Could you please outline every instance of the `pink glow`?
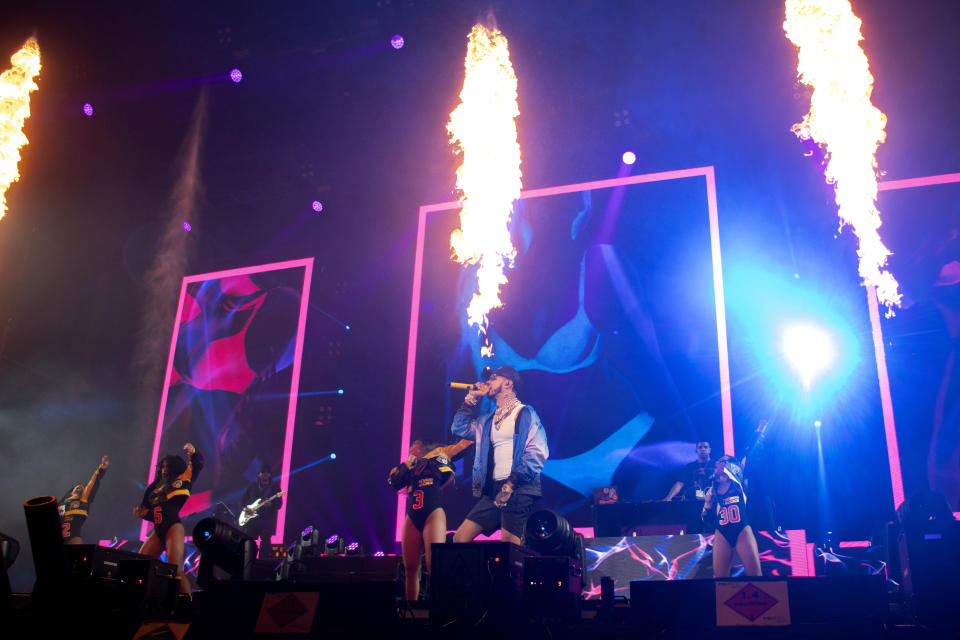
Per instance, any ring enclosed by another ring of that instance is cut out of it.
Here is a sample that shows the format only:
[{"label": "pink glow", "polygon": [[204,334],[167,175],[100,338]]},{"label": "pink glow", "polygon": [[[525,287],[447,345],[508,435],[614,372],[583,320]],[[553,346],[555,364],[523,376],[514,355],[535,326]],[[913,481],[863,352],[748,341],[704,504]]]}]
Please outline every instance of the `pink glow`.
[{"label": "pink glow", "polygon": [[901,467],[888,373],[886,363],[881,324],[876,293],[874,286],[866,286],[869,315],[871,323],[881,400],[882,414],[885,433],[894,505],[895,510],[904,502],[904,492]]},{"label": "pink glow", "polygon": [[802,530],[786,530],[786,534],[789,541],[791,573],[794,576],[803,577],[815,575],[812,551],[813,545],[807,543],[806,532]]},{"label": "pink glow", "polygon": [[181,517],[212,510],[211,491],[208,490],[200,493],[192,494],[188,497],[180,512]]},{"label": "pink glow", "polygon": [[878,182],[878,191],[898,190],[901,189],[928,186],[960,182],[960,173],[954,173],[898,180]]},{"label": "pink glow", "polygon": [[718,338],[718,349],[721,390],[722,426],[724,442],[724,453],[731,456],[735,455],[734,434],[732,419],[732,403],[730,381],[723,283],[719,231],[719,225],[714,168],[706,167],[704,176],[706,180],[712,256]]},{"label": "pink glow", "polygon": [[814,543],[807,543],[806,546],[807,574],[805,574],[809,577],[816,577],[815,568],[815,547]]},{"label": "pink glow", "polygon": [[[296,407],[298,393],[310,287],[314,261],[313,257],[295,260],[246,267],[183,277],[180,294],[170,346],[166,371],[150,464],[147,480],[147,484],[151,483],[155,475],[166,407],[173,370],[173,364],[180,324],[179,319],[183,317],[187,286],[191,283],[224,278],[233,278],[283,269],[304,268],[304,277],[292,370],[292,379],[284,440],[281,482],[281,491],[288,490]],[[284,530],[287,501],[284,500],[278,512],[278,522],[276,534],[271,538],[271,543],[282,543]],[[141,521],[140,540],[146,539],[148,522]],[[238,280],[233,283],[240,286],[243,280]]]},{"label": "pink glow", "polygon": [[855,541],[842,541],[838,543],[838,548],[844,549],[845,548],[868,548],[872,545],[869,541],[865,540],[859,540]]},{"label": "pink glow", "polygon": [[[875,292],[872,287],[868,287],[867,294],[869,313],[873,335],[875,355],[877,362],[882,411],[886,437],[894,506],[897,509],[905,500],[900,458],[887,368],[878,305]],[[880,182],[877,187],[881,191],[888,191],[960,182],[960,173],[952,173]]]},{"label": "pink glow", "polygon": [[[609,188],[703,176],[706,181],[718,335],[722,424],[725,454],[734,456],[732,409],[719,233],[719,226],[714,167],[703,167],[614,178],[522,191],[520,198],[525,199],[573,193],[588,190]],[[458,201],[421,205],[419,213],[412,288],[409,335],[402,421],[401,444],[398,460],[406,459],[410,444],[416,356],[427,213],[456,210],[460,207]],[[395,530],[396,540],[400,541],[405,512],[404,494],[400,494],[398,498]]]}]

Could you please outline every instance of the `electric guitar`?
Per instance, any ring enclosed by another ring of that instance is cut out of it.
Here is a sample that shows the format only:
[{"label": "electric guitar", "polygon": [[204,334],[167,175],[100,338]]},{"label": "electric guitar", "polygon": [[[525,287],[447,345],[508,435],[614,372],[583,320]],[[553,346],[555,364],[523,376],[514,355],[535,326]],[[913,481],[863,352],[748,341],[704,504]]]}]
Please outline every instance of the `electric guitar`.
[{"label": "electric guitar", "polygon": [[[258,499],[253,502],[242,509],[238,521],[240,526],[242,527],[259,516],[259,510],[269,502],[274,499],[281,497],[287,492],[281,491],[276,494],[266,499]],[[252,511],[252,514],[248,514],[248,510]]]}]

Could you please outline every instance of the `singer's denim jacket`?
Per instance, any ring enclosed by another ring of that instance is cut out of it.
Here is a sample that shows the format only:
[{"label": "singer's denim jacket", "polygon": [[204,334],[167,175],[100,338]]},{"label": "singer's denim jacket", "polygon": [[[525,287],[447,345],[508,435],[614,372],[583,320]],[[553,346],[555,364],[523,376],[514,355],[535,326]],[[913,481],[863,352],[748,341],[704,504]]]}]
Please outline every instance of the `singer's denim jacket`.
[{"label": "singer's denim jacket", "polygon": [[[534,409],[528,405],[524,405],[517,416],[515,433],[513,440],[513,455],[512,470],[509,479],[513,482],[516,493],[541,496],[540,474],[549,455],[545,432],[541,422]],[[472,480],[474,497],[481,497],[488,472],[493,472],[487,469],[490,446],[490,435],[493,412],[478,415],[480,405],[474,406],[463,403],[455,415],[451,429],[453,433],[459,437],[473,439],[476,443]]]}]

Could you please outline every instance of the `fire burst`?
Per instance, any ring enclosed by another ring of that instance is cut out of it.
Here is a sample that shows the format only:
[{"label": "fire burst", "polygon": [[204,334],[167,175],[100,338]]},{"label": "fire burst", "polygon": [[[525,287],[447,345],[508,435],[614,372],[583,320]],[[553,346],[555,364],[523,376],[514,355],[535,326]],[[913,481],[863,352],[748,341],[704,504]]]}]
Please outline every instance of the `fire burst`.
[{"label": "fire burst", "polygon": [[23,132],[24,121],[30,114],[30,92],[38,88],[34,80],[41,70],[39,45],[36,40],[31,38],[23,46],[11,59],[13,67],[0,75],[0,219],[6,214],[6,205],[5,194],[10,185],[19,179],[18,165],[20,160],[20,148],[28,142]]},{"label": "fire burst", "polygon": [[849,0],[787,0],[784,27],[787,36],[798,48],[798,75],[801,82],[813,88],[810,111],[791,130],[802,139],[812,139],[824,148],[827,161],[825,175],[828,183],[834,184],[841,226],[850,224],[859,239],[860,275],[866,285],[874,285],[880,300],[892,315],[892,306],[901,304],[897,281],[884,267],[890,253],[877,234],[882,221],[876,206],[877,191],[876,150],[885,139],[886,116],[871,103],[873,80],[866,55],[859,44],[861,20],[854,15]]},{"label": "fire burst", "polygon": [[[510,61],[507,40],[499,30],[475,25],[469,36],[465,67],[465,78],[459,104],[451,114],[447,129],[463,160],[457,171],[457,187],[461,193],[460,227],[451,236],[452,255],[459,264],[477,264],[477,288],[467,308],[468,321],[486,335],[489,310],[503,306],[499,296],[501,286],[507,283],[505,268],[512,267],[516,252],[511,240],[508,225],[514,202],[521,193],[521,157],[515,120],[519,114],[517,102],[517,79]],[[484,355],[491,355],[492,349],[485,336]]]}]

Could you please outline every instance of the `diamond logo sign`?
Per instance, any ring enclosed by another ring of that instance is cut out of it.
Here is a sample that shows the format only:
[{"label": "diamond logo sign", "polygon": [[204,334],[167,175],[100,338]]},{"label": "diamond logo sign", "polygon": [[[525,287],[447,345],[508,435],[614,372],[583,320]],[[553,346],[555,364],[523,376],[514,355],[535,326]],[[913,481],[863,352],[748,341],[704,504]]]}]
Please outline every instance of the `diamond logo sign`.
[{"label": "diamond logo sign", "polygon": [[760,589],[752,583],[748,583],[723,603],[751,622],[755,621],[778,603],[779,599]]},{"label": "diamond logo sign", "polygon": [[304,634],[310,632],[319,597],[318,592],[290,592],[286,593],[265,593],[263,599],[255,629],[255,633],[271,633]]}]

